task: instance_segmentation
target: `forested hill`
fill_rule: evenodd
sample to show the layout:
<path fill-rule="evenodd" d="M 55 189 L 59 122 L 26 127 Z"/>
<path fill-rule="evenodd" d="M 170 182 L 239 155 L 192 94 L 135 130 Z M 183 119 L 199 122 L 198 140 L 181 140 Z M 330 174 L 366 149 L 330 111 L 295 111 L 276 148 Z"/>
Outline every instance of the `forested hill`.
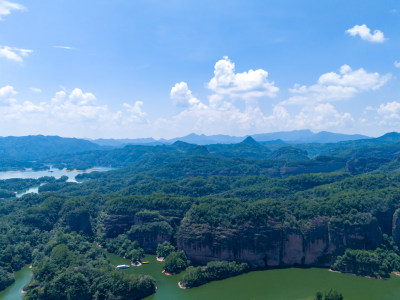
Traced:
<path fill-rule="evenodd" d="M 389 134 L 368 144 L 338 151 L 332 155 L 310 157 L 304 149 L 287 145 L 271 151 L 270 144 L 262 144 L 249 137 L 239 143 L 223 145 L 196 145 L 178 141 L 171 145 L 143 146 L 128 146 L 119 149 L 97 150 L 55 156 L 42 161 L 62 165 L 86 164 L 113 165 L 120 168 L 107 172 L 95 172 L 78 176 L 81 183 L 66 182 L 66 178 L 43 177 L 39 179 L 0 181 L 0 204 L 0 291 L 14 281 L 13 273 L 27 264 L 33 264 L 33 278 L 26 288 L 26 299 L 123 299 L 139 299 L 155 292 L 156 283 L 150 277 L 131 277 L 115 270 L 105 258 L 105 253 L 97 245 L 133 261 L 142 259 L 144 252 L 155 253 L 161 244 L 172 251 L 166 258 L 166 265 L 180 271 L 188 265 L 188 259 L 194 264 L 204 264 L 216 260 L 243 262 L 251 268 L 266 268 L 298 265 L 331 267 L 336 270 L 377 277 L 387 277 L 393 271 L 400 271 L 400 159 L 398 134 Z M 28 194 L 20 198 L 13 197 L 20 186 L 26 187 L 39 186 L 39 194 Z M 233 271 L 219 276 L 235 275 L 248 267 L 236 269 L 235 264 L 220 263 Z M 204 274 L 190 272 L 193 282 L 200 282 Z M 196 271 L 210 270 L 211 266 Z"/>
<path fill-rule="evenodd" d="M 400 142 L 400 134 L 396 132 L 391 132 L 377 138 L 373 138 L 343 141 L 335 143 L 315 143 L 297 144 L 293 146 L 303 150 L 306 150 L 311 157 L 318 155 L 346 155 L 346 150 L 369 148 L 395 144 Z"/>
<path fill-rule="evenodd" d="M 34 161 L 43 160 L 51 156 L 62 154 L 70 154 L 79 152 L 96 150 L 101 148 L 100 146 L 89 141 L 81 139 L 71 138 L 64 138 L 57 136 L 49 136 L 37 135 L 35 136 L 29 136 L 15 137 L 11 136 L 7 137 L 0 137 L 0 157 L 3 159 L 10 159 L 18 161 Z"/>
<path fill-rule="evenodd" d="M 280 167 L 280 170 L 274 169 L 268 172 L 273 176 L 298 174 L 299 165 L 303 169 L 308 169 L 308 172 L 325 172 L 345 168 L 347 161 L 352 165 L 360 163 L 354 160 L 366 157 L 368 160 L 366 168 L 370 170 L 378 168 L 383 163 L 388 163 L 397 157 L 400 138 L 400 133 L 390 133 L 378 138 L 343 142 L 331 144 L 310 144 L 288 145 L 278 141 L 267 143 L 260 143 L 249 137 L 237 144 L 225 144 L 197 145 L 179 141 L 171 145 L 157 145 L 153 146 L 137 145 L 130 145 L 120 148 L 109 150 L 88 151 L 71 155 L 66 154 L 54 156 L 44 161 L 48 163 L 58 164 L 62 163 L 73 166 L 79 166 L 86 165 L 87 167 L 96 166 L 127 167 L 139 163 L 142 167 L 155 162 L 165 164 L 196 156 L 213 157 L 232 159 L 240 158 L 262 160 L 271 167 Z M 324 168 L 323 160 L 329 162 Z M 259 161 L 254 165 L 259 165 L 261 161 Z M 331 164 L 335 162 L 335 167 Z M 349 170 L 354 169 L 350 166 Z"/>
<path fill-rule="evenodd" d="M 37 169 L 46 168 L 45 164 L 51 164 L 72 169 L 85 169 L 95 166 L 125 167 L 140 163 L 147 166 L 149 162 L 159 161 L 163 164 L 180 161 L 185 158 L 197 156 L 216 157 L 232 159 L 240 158 L 262 160 L 268 160 L 272 169 L 268 171 L 272 176 L 284 176 L 302 173 L 321 172 L 343 169 L 347 166 L 348 171 L 360 173 L 360 167 L 370 171 L 377 168 L 383 163 L 390 163 L 397 155 L 399 151 L 400 133 L 389 133 L 381 137 L 373 139 L 364 139 L 334 143 L 320 144 L 287 144 L 280 140 L 260 143 L 251 137 L 247 137 L 238 143 L 230 144 L 219 144 L 199 145 L 178 141 L 168 145 L 128 145 L 122 148 L 103 147 L 86 140 L 53 136 L 40 136 L 12 137 L 0 138 L 0 170 L 31 168 Z M 316 166 L 323 160 L 331 162 L 324 168 Z M 334 167 L 331 163 L 335 161 L 337 163 Z M 329 159 L 321 158 L 323 156 L 330 157 Z"/>

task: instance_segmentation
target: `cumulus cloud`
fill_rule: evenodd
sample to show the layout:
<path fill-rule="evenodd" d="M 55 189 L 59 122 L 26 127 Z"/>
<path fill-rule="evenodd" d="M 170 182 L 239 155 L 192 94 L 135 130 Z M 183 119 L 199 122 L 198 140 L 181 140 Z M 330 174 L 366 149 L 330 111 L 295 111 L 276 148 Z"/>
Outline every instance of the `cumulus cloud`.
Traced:
<path fill-rule="evenodd" d="M 78 88 L 73 89 L 71 92 L 63 91 L 57 92 L 54 97 L 47 101 L 43 101 L 36 103 L 29 101 L 21 101 L 9 98 L 17 94 L 12 87 L 7 86 L 0 89 L 0 97 L 7 98 L 7 101 L 0 102 L 0 117 L 4 125 L 0 129 L 1 134 L 5 135 L 36 134 L 57 134 L 67 136 L 78 136 L 83 137 L 88 136 L 97 137 L 101 136 L 126 137 L 128 132 L 141 124 L 146 123 L 146 113 L 142 111 L 143 102 L 138 101 L 131 105 L 125 103 L 118 109 L 110 109 L 107 105 L 103 105 L 98 102 L 94 94 L 89 92 L 85 92 Z"/>
<path fill-rule="evenodd" d="M 370 42 L 381 43 L 385 41 L 385 38 L 383 32 L 379 30 L 374 30 L 372 34 L 371 31 L 365 24 L 361 25 L 356 25 L 350 29 L 346 30 L 346 33 L 354 37 L 358 35 L 363 40 L 369 41 Z"/>
<path fill-rule="evenodd" d="M 214 75 L 207 84 L 208 89 L 212 92 L 207 101 L 202 101 L 195 97 L 185 81 L 177 83 L 171 88 L 170 97 L 175 105 L 183 108 L 183 111 L 169 119 L 160 119 L 155 121 L 155 128 L 169 129 L 171 136 L 185 129 L 196 132 L 215 133 L 216 128 L 222 133 L 230 134 L 233 132 L 243 134 L 252 130 L 260 130 L 265 127 L 269 119 L 262 112 L 258 104 L 258 100 L 265 98 L 270 98 L 275 97 L 279 89 L 274 83 L 268 79 L 268 72 L 261 69 L 238 73 L 235 72 L 235 65 L 227 56 L 215 63 L 214 70 Z M 233 102 L 238 99 L 244 100 L 245 106 L 242 110 L 236 107 Z"/>
<path fill-rule="evenodd" d="M 392 101 L 394 102 L 389 102 L 385 104 L 381 104 L 377 110 L 378 114 L 382 116 L 383 117 L 383 121 L 394 120 L 400 121 L 400 102 Z"/>
<path fill-rule="evenodd" d="M 11 86 L 0 87 L 0 114 L 3 124 L 0 128 L 0 135 L 53 134 L 84 137 L 143 137 L 147 136 L 160 137 L 174 137 L 190 133 L 243 135 L 284 130 L 302 129 L 340 131 L 347 131 L 358 126 L 400 124 L 400 103 L 394 102 L 383 104 L 378 108 L 369 107 L 362 120 L 334 106 L 333 100 L 347 99 L 360 92 L 379 90 L 390 78 L 389 74 L 370 73 L 363 69 L 354 70 L 348 65 L 342 66 L 339 71 L 322 74 L 314 85 L 296 85 L 291 91 L 293 97 L 281 102 L 271 102 L 269 107 L 264 105 L 269 112 L 263 111 L 259 103 L 266 97 L 273 97 L 278 89 L 265 75 L 261 81 L 257 75 L 253 83 L 249 76 L 253 72 L 235 73 L 233 64 L 227 57 L 216 63 L 214 75 L 206 86 L 211 93 L 206 99 L 196 98 L 186 82 L 179 82 L 171 87 L 170 98 L 175 105 L 180 108 L 180 112 L 170 117 L 150 119 L 144 109 L 145 104 L 141 101 L 126 102 L 119 106 L 110 107 L 102 104 L 93 93 L 77 88 L 68 91 L 64 88 L 56 93 L 50 100 L 39 102 L 17 100 L 15 89 Z M 237 74 L 246 74 L 243 82 Z M 275 87 L 276 91 L 271 93 L 271 87 Z M 258 96 L 254 91 L 260 92 L 263 96 Z M 237 99 L 245 100 L 238 103 Z"/>
<path fill-rule="evenodd" d="M 252 69 L 246 72 L 240 73 L 235 73 L 235 65 L 227 56 L 215 63 L 214 70 L 214 77 L 208 82 L 208 88 L 217 95 L 222 96 L 226 96 L 233 99 L 236 98 L 241 98 L 245 100 L 266 97 L 270 98 L 275 97 L 279 90 L 279 88 L 275 86 L 274 82 L 268 80 L 268 72 L 262 69 L 252 70 Z"/>
<path fill-rule="evenodd" d="M 179 82 L 181 83 L 176 83 L 174 87 L 173 86 L 170 92 L 170 97 L 175 105 L 184 107 L 197 105 L 201 103 L 200 102 L 199 100 L 193 96 L 191 90 L 190 91 L 186 82 Z"/>
<path fill-rule="evenodd" d="M 10 15 L 13 10 L 24 10 L 26 9 L 23 5 L 16 3 L 0 0 L 0 20 L 3 20 L 4 16 Z"/>
<path fill-rule="evenodd" d="M 400 62 L 398 61 L 396 61 L 395 60 L 394 65 L 396 68 L 400 68 Z"/>
<path fill-rule="evenodd" d="M 171 90 L 171 99 L 185 109 L 170 119 L 160 119 L 156 121 L 154 127 L 168 129 L 171 136 L 182 134 L 182 129 L 197 133 L 215 134 L 218 127 L 218 133 L 241 135 L 259 132 L 282 130 L 302 129 L 306 128 L 318 130 L 327 129 L 340 129 L 353 124 L 354 120 L 351 114 L 346 112 L 339 112 L 331 103 L 317 103 L 311 106 L 309 101 L 303 101 L 303 107 L 298 111 L 290 112 L 283 102 L 273 105 L 271 114 L 265 114 L 259 106 L 258 100 L 264 97 L 274 98 L 279 89 L 267 77 L 268 73 L 264 70 L 250 71 L 242 73 L 235 73 L 235 64 L 225 57 L 215 64 L 214 77 L 208 82 L 207 86 L 212 92 L 207 101 L 201 101 L 195 98 L 185 82 L 177 83 Z M 340 74 L 332 73 L 323 74 L 316 85 L 310 87 L 304 86 L 297 86 L 292 92 L 307 100 L 314 94 L 318 94 L 322 101 L 334 97 L 341 95 L 348 97 L 358 91 L 379 88 L 383 83 L 381 77 L 373 73 L 368 73 L 362 69 L 354 71 L 346 65 L 341 68 Z M 236 106 L 234 100 L 238 98 L 243 99 L 245 104 L 243 108 Z"/>
<path fill-rule="evenodd" d="M 22 63 L 23 62 L 23 58 L 27 56 L 33 52 L 32 50 L 16 48 L 14 47 L 4 46 L 0 45 L 0 58 L 2 57 L 7 59 Z"/>
<path fill-rule="evenodd" d="M 0 98 L 8 98 L 13 96 L 17 94 L 13 86 L 8 85 L 1 88 L 0 89 Z"/>
<path fill-rule="evenodd" d="M 296 84 L 293 88 L 288 90 L 294 95 L 282 103 L 285 104 L 311 104 L 316 102 L 338 100 L 351 98 L 356 94 L 365 91 L 373 91 L 382 87 L 391 78 L 391 74 L 382 75 L 376 72 L 370 73 L 362 68 L 353 71 L 349 65 L 343 65 L 340 69 L 340 73 L 331 72 L 323 74 L 320 76 L 316 84 L 309 86 Z"/>
<path fill-rule="evenodd" d="M 83 93 L 82 89 L 76 88 L 70 93 L 69 98 L 70 100 L 77 103 L 79 105 L 86 105 L 92 103 L 96 102 L 96 98 L 94 94 L 87 92 L 88 93 Z"/>
<path fill-rule="evenodd" d="M 294 128 L 311 128 L 315 130 L 320 130 L 332 128 L 344 128 L 347 126 L 352 124 L 354 120 L 351 114 L 347 112 L 342 113 L 338 112 L 332 104 L 328 103 L 323 103 L 315 106 L 305 107 L 295 116 L 294 121 Z"/>

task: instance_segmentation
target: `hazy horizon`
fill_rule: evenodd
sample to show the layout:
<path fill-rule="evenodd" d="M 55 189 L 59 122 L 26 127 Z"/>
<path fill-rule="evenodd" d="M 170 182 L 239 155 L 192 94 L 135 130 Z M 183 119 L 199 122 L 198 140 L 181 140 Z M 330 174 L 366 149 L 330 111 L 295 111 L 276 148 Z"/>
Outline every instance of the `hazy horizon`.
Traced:
<path fill-rule="evenodd" d="M 193 135 L 209 137 L 216 136 L 228 136 L 234 138 L 245 138 L 249 136 L 252 136 L 266 134 L 270 134 L 289 133 L 299 131 L 309 131 L 313 133 L 313 134 L 317 134 L 325 132 L 333 134 L 341 135 L 341 134 L 350 136 L 354 135 L 358 135 L 363 136 L 370 138 L 376 138 L 380 137 L 389 133 L 394 133 L 392 132 L 398 133 L 398 131 L 389 131 L 379 135 L 368 135 L 356 133 L 350 134 L 339 132 L 334 132 L 325 130 L 319 131 L 315 131 L 308 129 L 299 129 L 301 130 L 279 131 L 269 132 L 251 133 L 243 135 L 225 134 L 221 134 L 217 133 L 208 135 L 205 134 L 192 132 L 188 134 L 180 136 L 174 136 L 170 138 L 166 138 L 162 137 L 159 138 L 155 138 L 151 136 L 146 136 L 133 138 L 123 137 L 119 138 L 113 137 L 107 137 L 95 138 L 85 137 L 69 136 L 46 134 L 40 134 L 42 133 L 27 135 L 14 135 L 0 136 L 1 138 L 12 137 L 40 136 L 56 136 L 64 138 L 73 138 L 91 140 L 105 139 L 106 140 L 110 139 L 121 140 L 127 139 L 128 140 L 132 139 L 133 140 L 138 139 L 136 140 L 145 139 L 153 139 L 157 141 L 168 140 L 174 139 L 181 138 Z"/>

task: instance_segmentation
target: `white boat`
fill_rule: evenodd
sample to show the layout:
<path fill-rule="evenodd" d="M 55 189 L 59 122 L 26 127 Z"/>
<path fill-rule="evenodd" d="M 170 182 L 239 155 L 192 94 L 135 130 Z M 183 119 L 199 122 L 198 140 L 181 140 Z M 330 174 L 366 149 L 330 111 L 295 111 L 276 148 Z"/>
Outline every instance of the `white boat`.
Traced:
<path fill-rule="evenodd" d="M 128 265 L 117 265 L 116 268 L 121 269 L 125 269 L 131 267 Z"/>

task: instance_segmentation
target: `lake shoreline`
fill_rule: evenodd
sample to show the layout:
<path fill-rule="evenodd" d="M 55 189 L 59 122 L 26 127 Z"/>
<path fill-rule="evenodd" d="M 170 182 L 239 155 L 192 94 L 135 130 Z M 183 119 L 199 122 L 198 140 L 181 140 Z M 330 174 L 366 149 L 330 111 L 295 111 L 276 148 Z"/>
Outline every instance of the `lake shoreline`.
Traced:
<path fill-rule="evenodd" d="M 380 277 L 364 276 L 355 274 L 350 272 L 344 272 L 333 270 L 329 268 L 328 271 L 331 272 L 335 273 L 344 274 L 350 275 L 363 278 L 372 279 L 384 279 L 386 278 Z M 391 273 L 396 275 L 399 276 L 400 276 L 400 272 L 391 272 Z M 398 274 L 395 274 L 396 273 Z"/>

